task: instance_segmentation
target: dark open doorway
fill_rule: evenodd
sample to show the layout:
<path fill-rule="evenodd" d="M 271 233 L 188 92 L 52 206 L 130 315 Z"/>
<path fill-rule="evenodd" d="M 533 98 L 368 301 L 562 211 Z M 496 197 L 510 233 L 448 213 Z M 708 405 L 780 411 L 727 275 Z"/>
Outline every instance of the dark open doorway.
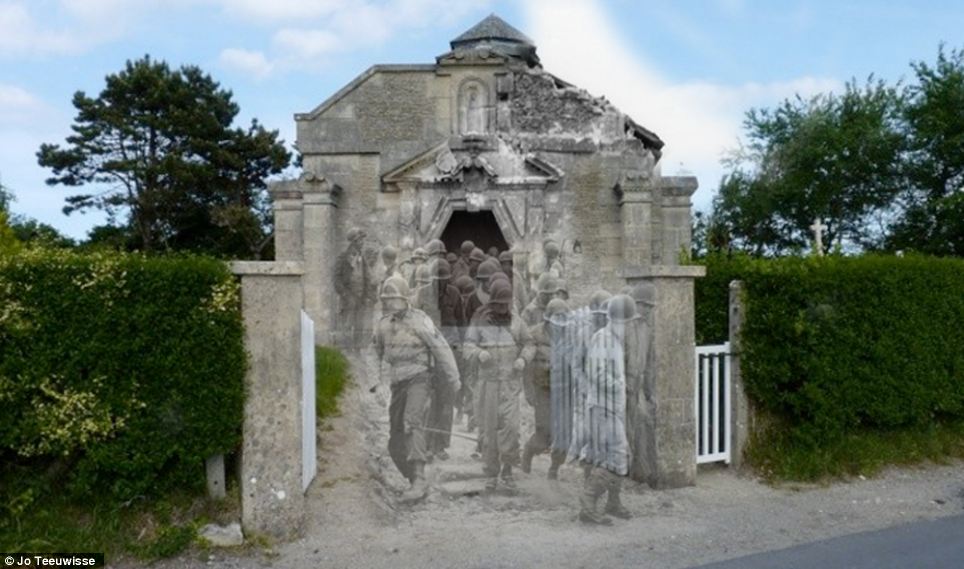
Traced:
<path fill-rule="evenodd" d="M 463 211 L 454 211 L 447 225 L 440 238 L 445 245 L 447 251 L 459 253 L 461 244 L 466 240 L 471 240 L 476 246 L 487 252 L 490 247 L 494 246 L 501 252 L 509 249 L 507 243 L 492 212 L 488 211 L 473 212 Z"/>

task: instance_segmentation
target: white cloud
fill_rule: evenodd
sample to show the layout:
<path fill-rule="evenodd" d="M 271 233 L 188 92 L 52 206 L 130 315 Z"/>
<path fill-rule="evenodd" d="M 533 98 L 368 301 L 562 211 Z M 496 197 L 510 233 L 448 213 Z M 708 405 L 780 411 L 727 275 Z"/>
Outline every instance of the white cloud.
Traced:
<path fill-rule="evenodd" d="M 260 79 L 266 77 L 271 71 L 273 67 L 262 52 L 233 48 L 228 48 L 221 51 L 219 58 L 219 62 L 225 67 L 248 74 Z"/>
<path fill-rule="evenodd" d="M 468 13 L 485 8 L 492 0 L 330 0 L 315 2 L 295 0 L 283 0 L 271 3 L 246 0 L 237 3 L 226 0 L 216 0 L 224 3 L 224 9 L 246 19 L 260 19 L 270 26 L 285 24 L 273 33 L 270 50 L 266 53 L 232 48 L 228 63 L 222 51 L 222 62 L 235 67 L 255 66 L 265 73 L 324 68 L 333 54 L 380 46 L 398 35 L 436 25 L 449 25 L 460 20 Z"/>
<path fill-rule="evenodd" d="M 310 59 L 338 50 L 341 46 L 340 37 L 331 31 L 323 29 L 282 29 L 275 34 L 273 39 L 275 46 L 289 57 L 301 59 Z"/>
<path fill-rule="evenodd" d="M 0 83 L 0 126 L 24 125 L 37 124 L 40 115 L 47 110 L 42 101 L 26 90 L 17 86 Z"/>
<path fill-rule="evenodd" d="M 639 123 L 657 133 L 665 142 L 662 164 L 663 174 L 692 173 L 699 177 L 700 187 L 693 200 L 698 208 L 708 204 L 723 172 L 720 159 L 738 144 L 744 113 L 749 107 L 771 105 L 798 92 L 804 96 L 841 87 L 842 83 L 834 79 L 803 77 L 780 82 L 731 85 L 700 81 L 672 82 L 650 63 L 632 51 L 620 37 L 619 30 L 608 21 L 602 9 L 595 0 L 526 0 L 527 32 L 536 42 L 544 68 L 562 78 L 597 95 L 603 95 Z M 584 38 L 577 42 L 571 39 L 575 37 Z"/>

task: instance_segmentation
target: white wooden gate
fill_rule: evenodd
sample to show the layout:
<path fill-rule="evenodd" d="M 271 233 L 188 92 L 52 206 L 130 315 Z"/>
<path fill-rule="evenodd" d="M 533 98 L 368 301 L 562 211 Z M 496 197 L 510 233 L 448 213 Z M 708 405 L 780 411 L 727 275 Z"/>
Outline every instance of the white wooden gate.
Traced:
<path fill-rule="evenodd" d="M 302 309 L 301 314 L 301 351 L 302 373 L 301 409 L 302 415 L 302 480 L 303 490 L 307 490 L 317 471 L 316 441 L 316 392 L 314 324 L 310 317 Z"/>
<path fill-rule="evenodd" d="M 730 343 L 720 345 L 698 346 L 695 351 L 695 412 L 697 420 L 696 436 L 697 464 L 716 462 L 730 463 L 731 454 L 731 414 Z"/>

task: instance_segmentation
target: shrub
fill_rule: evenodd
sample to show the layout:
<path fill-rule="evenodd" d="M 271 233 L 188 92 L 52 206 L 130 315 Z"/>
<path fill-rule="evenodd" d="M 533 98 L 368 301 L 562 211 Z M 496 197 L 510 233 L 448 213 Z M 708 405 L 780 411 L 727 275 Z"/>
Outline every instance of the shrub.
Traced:
<path fill-rule="evenodd" d="M 742 367 L 747 393 L 759 411 L 778 423 L 781 446 L 814 453 L 833 448 L 856 433 L 898 434 L 925 430 L 934 424 L 956 424 L 964 420 L 964 262 L 952 259 L 872 256 L 853 258 L 831 256 L 823 258 L 795 258 L 764 260 L 714 258 L 707 260 L 707 279 L 697 285 L 698 325 L 704 339 L 724 340 L 727 285 L 732 278 L 743 279 L 745 291 Z M 776 430 L 756 439 L 754 445 L 776 444 Z"/>
<path fill-rule="evenodd" d="M 36 249 L 0 259 L 0 406 L 0 458 L 26 464 L 38 472 L 62 472 L 73 495 L 101 492 L 119 500 L 162 493 L 172 488 L 202 488 L 204 483 L 203 461 L 210 455 L 227 452 L 238 446 L 243 413 L 243 379 L 246 360 L 236 281 L 223 263 L 211 259 L 188 256 L 163 258 L 105 252 L 85 255 L 65 251 Z"/>

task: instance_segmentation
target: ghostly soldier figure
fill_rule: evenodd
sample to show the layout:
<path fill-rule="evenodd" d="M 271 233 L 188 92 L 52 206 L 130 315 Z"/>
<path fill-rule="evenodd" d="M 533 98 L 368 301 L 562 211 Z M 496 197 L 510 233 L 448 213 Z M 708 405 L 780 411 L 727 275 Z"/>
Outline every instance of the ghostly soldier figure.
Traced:
<path fill-rule="evenodd" d="M 656 463 L 655 448 L 655 417 L 657 406 L 655 395 L 655 383 L 652 323 L 652 312 L 655 305 L 655 291 L 652 284 L 645 282 L 626 287 L 621 291 L 634 299 L 639 317 L 628 326 L 626 332 L 627 416 L 627 430 L 633 453 L 630 471 L 634 478 L 646 480 L 652 487 L 656 484 L 654 468 Z"/>
<path fill-rule="evenodd" d="M 406 280 L 410 288 L 414 289 L 416 285 L 417 269 L 425 263 L 427 259 L 427 254 L 425 250 L 421 248 L 416 248 L 413 252 L 411 258 L 403 263 L 401 267 L 401 274 Z"/>
<path fill-rule="evenodd" d="M 552 273 L 555 277 L 560 278 L 564 276 L 564 267 L 561 261 L 561 251 L 559 246 L 552 238 L 545 241 L 543 249 L 545 258 L 545 263 L 544 272 Z"/>
<path fill-rule="evenodd" d="M 607 302 L 608 324 L 592 336 L 588 356 L 586 409 L 588 413 L 589 436 L 582 450 L 581 460 L 593 465 L 585 481 L 581 502 L 580 520 L 587 523 L 610 525 L 612 521 L 597 509 L 598 498 L 608 492 L 605 513 L 625 519 L 631 518 L 631 514 L 620 502 L 622 479 L 629 472 L 630 450 L 626 432 L 626 383 L 624 346 L 627 324 L 637 317 L 635 302 L 627 295 L 616 295 Z"/>
<path fill-rule="evenodd" d="M 365 344 L 365 329 L 372 321 L 372 311 L 374 303 L 374 292 L 377 286 L 368 252 L 364 250 L 365 232 L 358 228 L 351 228 L 347 234 L 348 246 L 337 258 L 335 269 L 335 283 L 340 302 L 340 312 L 341 320 L 348 329 L 348 340 L 352 348 L 359 348 Z"/>
<path fill-rule="evenodd" d="M 415 285 L 415 289 L 411 291 L 411 306 L 427 314 L 435 324 L 440 321 L 440 317 L 436 284 L 432 276 L 432 266 L 427 263 L 420 266 L 416 272 Z"/>
<path fill-rule="evenodd" d="M 475 276 L 476 284 L 476 295 L 481 305 L 485 305 L 488 302 L 490 293 L 489 286 L 489 280 L 491 276 L 500 270 L 498 263 L 490 260 L 486 260 L 479 266 Z"/>
<path fill-rule="evenodd" d="M 451 272 L 449 263 L 443 259 L 430 262 L 430 271 L 438 297 L 436 303 L 439 314 L 438 327 L 443 337 L 450 347 L 456 360 L 456 366 L 460 360 L 461 342 L 456 314 L 461 300 L 458 290 L 450 284 Z M 456 392 L 451 391 L 447 382 L 436 376 L 433 388 L 432 402 L 427 425 L 433 430 L 428 432 L 427 441 L 429 454 L 442 460 L 449 459 L 446 450 L 450 445 Z"/>
<path fill-rule="evenodd" d="M 405 502 L 423 498 L 429 489 L 423 471 L 427 458 L 424 422 L 430 403 L 433 375 L 445 382 L 454 393 L 460 386 L 458 372 L 452 352 L 439 331 L 425 313 L 409 306 L 409 289 L 403 278 L 395 276 L 387 279 L 380 292 L 384 315 L 375 331 L 374 344 L 379 361 L 379 378 L 380 384 L 387 373 L 391 389 L 389 454 L 398 469 L 412 484 L 402 497 Z"/>
<path fill-rule="evenodd" d="M 473 395 L 476 384 L 476 371 L 474 363 L 467 361 L 463 351 L 455 353 L 462 380 L 462 388 L 456 398 L 456 405 L 459 415 L 457 420 L 461 421 L 463 416 L 467 417 L 467 429 L 470 431 L 474 430 L 475 424 L 473 410 Z M 459 330 L 459 335 L 463 345 L 467 330 L 470 324 L 472 315 L 470 299 L 474 296 L 475 288 L 474 279 L 466 274 L 455 279 L 454 286 L 458 289 L 460 300 L 456 314 L 456 319 Z"/>
<path fill-rule="evenodd" d="M 539 278 L 537 285 L 537 293 L 524 310 L 521 316 L 526 325 L 530 327 L 539 324 L 543 321 L 543 315 L 546 307 L 556 294 L 558 288 L 555 277 L 548 273 L 543 273 Z"/>
<path fill-rule="evenodd" d="M 457 278 L 461 276 L 470 274 L 470 256 L 472 251 L 475 247 L 474 243 L 469 240 L 465 240 L 461 245 L 459 249 L 460 253 L 457 259 L 452 266 L 453 278 Z"/>
<path fill-rule="evenodd" d="M 535 351 L 534 360 L 525 379 L 524 390 L 526 400 L 534 408 L 534 432 L 526 443 L 522 459 L 522 469 L 526 474 L 531 471 L 533 457 L 550 449 L 551 442 L 554 448 L 560 447 L 552 439 L 552 421 L 557 418 L 552 417 L 552 397 L 559 394 L 552 394 L 551 368 L 553 356 L 553 342 L 557 356 L 563 347 L 562 342 L 569 306 L 561 299 L 553 299 L 546 307 L 543 323 L 531 327 L 529 331 L 534 343 Z M 559 467 L 565 462 L 566 450 L 552 450 L 547 479 L 557 480 Z M 557 388 L 564 388 L 561 382 L 557 382 Z"/>
<path fill-rule="evenodd" d="M 514 310 L 521 315 L 529 301 L 527 288 L 524 279 L 514 267 L 514 262 L 513 255 L 510 251 L 506 251 L 499 254 L 499 261 L 502 268 L 502 272 L 508 276 L 513 286 Z"/>
<path fill-rule="evenodd" d="M 586 405 L 589 382 L 587 375 L 590 342 L 593 335 L 608 324 L 608 309 L 607 304 L 612 295 L 607 291 L 600 289 L 591 295 L 588 307 L 581 309 L 570 320 L 568 344 L 572 359 L 570 364 L 572 400 L 572 413 L 571 438 L 568 449 L 568 459 L 579 460 L 590 438 L 589 417 Z M 588 475 L 589 471 L 588 467 L 584 472 Z"/>
<path fill-rule="evenodd" d="M 433 239 L 426 245 L 425 249 L 429 260 L 436 258 L 443 260 L 445 260 L 447 252 L 444 243 L 438 239 Z"/>
<path fill-rule="evenodd" d="M 494 284 L 489 302 L 474 315 L 466 335 L 463 351 L 466 359 L 478 365 L 476 412 L 478 416 L 481 446 L 487 490 L 495 491 L 500 475 L 505 488 L 510 491 L 516 490 L 511 468 L 519 462 L 520 417 L 519 396 L 522 389 L 522 375 L 527 364 L 532 360 L 534 351 L 528 331 L 521 319 L 513 315 L 511 310 L 512 292 L 508 284 L 500 280 Z"/>

